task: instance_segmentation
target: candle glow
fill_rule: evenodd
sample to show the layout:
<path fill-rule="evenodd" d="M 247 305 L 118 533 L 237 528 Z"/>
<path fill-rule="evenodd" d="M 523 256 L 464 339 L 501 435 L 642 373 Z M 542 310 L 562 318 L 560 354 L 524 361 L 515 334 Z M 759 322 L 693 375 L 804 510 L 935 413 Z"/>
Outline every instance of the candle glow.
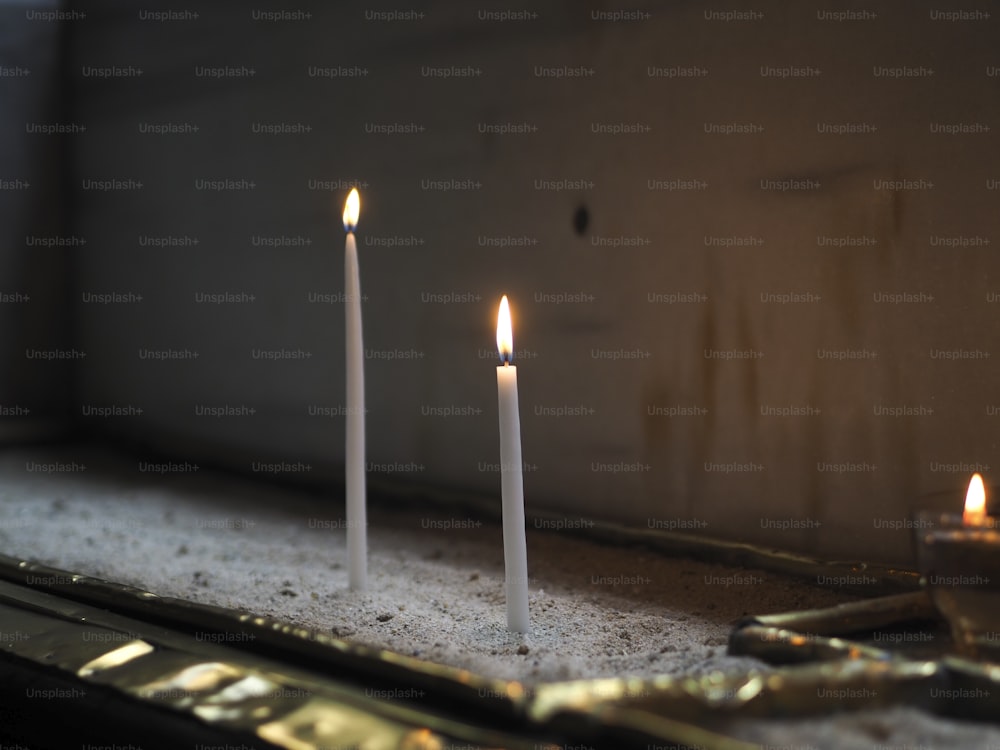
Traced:
<path fill-rule="evenodd" d="M 343 220 L 345 231 L 352 232 L 356 229 L 358 223 L 360 210 L 360 197 L 357 188 L 352 188 L 346 200 L 343 215 Z"/>
<path fill-rule="evenodd" d="M 963 516 L 963 523 L 967 525 L 980 525 L 984 523 L 986 519 L 986 498 L 985 489 L 982 477 L 979 473 L 975 473 L 971 478 L 967 492 Z"/>
<path fill-rule="evenodd" d="M 506 365 L 512 361 L 513 355 L 512 325 L 507 295 L 503 295 L 500 304 L 497 322 L 497 346 L 501 361 Z"/>

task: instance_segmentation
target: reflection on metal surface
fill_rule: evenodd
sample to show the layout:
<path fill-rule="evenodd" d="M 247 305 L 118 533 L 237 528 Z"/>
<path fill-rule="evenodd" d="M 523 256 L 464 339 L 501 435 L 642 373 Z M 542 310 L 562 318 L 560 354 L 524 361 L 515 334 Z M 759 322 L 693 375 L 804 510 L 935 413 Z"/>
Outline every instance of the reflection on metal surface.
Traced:
<path fill-rule="evenodd" d="M 390 750 L 403 747 L 404 739 L 419 731 L 427 747 L 433 747 L 432 742 L 441 744 L 441 739 L 427 729 L 415 729 L 386 721 L 365 711 L 315 698 L 279 720 L 262 725 L 256 730 L 261 738 L 285 747 L 308 750 L 319 747 L 370 747 L 374 750 Z"/>
<path fill-rule="evenodd" d="M 412 731 L 402 739 L 400 746 L 401 750 L 442 750 L 445 746 L 441 744 L 440 738 L 435 736 L 427 729 L 420 729 Z"/>
<path fill-rule="evenodd" d="M 842 659 L 855 659 L 884 660 L 890 658 L 890 653 L 885 650 L 839 638 L 799 633 L 781 628 L 747 625 L 734 631 L 730 637 L 729 650 L 731 654 L 754 656 L 772 664 L 806 663 Z"/>
<path fill-rule="evenodd" d="M 141 695 L 163 699 L 178 699 L 186 702 L 192 700 L 199 693 L 218 690 L 240 678 L 242 673 L 237 669 L 229 665 L 217 662 L 201 662 L 170 673 L 159 679 L 140 685 L 131 686 L 131 690 Z"/>
<path fill-rule="evenodd" d="M 939 616 L 925 590 L 917 592 L 885 596 L 837 605 L 828 608 L 804 610 L 745 618 L 742 623 L 753 623 L 818 635 L 843 635 L 863 631 L 870 631 L 903 622 L 927 620 L 936 620 Z"/>
<path fill-rule="evenodd" d="M 150 653 L 154 650 L 152 645 L 141 640 L 137 640 L 126 644 L 88 662 L 78 670 L 77 674 L 81 677 L 89 677 L 103 671 L 119 667 L 135 659 Z"/>
<path fill-rule="evenodd" d="M 19 639 L 5 639 L 5 653 L 49 670 L 54 665 L 83 681 L 118 690 L 144 702 L 186 714 L 202 722 L 234 730 L 246 730 L 275 745 L 313 749 L 325 747 L 430 748 L 461 745 L 478 749 L 477 738 L 509 738 L 510 743 L 486 743 L 494 746 L 525 747 L 524 739 L 465 724 L 413 707 L 408 709 L 372 697 L 362 687 L 337 682 L 275 661 L 222 646 L 27 588 L 0 582 L 0 613 L 5 631 L 20 633 Z M 124 634 L 140 634 L 140 638 L 121 644 Z M 450 731 L 444 736 L 435 726 Z"/>

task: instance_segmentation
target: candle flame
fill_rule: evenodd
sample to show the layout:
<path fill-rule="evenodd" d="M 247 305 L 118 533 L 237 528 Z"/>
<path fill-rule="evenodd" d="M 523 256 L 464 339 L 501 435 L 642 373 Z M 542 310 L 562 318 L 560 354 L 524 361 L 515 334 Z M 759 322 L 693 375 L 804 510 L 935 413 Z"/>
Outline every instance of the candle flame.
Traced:
<path fill-rule="evenodd" d="M 360 210 L 360 197 L 357 188 L 352 188 L 346 200 L 343 215 L 343 219 L 345 231 L 349 232 L 353 232 L 358 223 Z"/>
<path fill-rule="evenodd" d="M 979 473 L 975 473 L 971 478 L 967 492 L 963 516 L 963 523 L 970 525 L 983 524 L 986 519 L 986 497 L 984 485 L 982 477 Z"/>
<path fill-rule="evenodd" d="M 500 304 L 497 321 L 497 344 L 500 358 L 504 365 L 508 365 L 513 359 L 513 349 L 512 326 L 508 300 L 507 296 L 503 294 Z"/>

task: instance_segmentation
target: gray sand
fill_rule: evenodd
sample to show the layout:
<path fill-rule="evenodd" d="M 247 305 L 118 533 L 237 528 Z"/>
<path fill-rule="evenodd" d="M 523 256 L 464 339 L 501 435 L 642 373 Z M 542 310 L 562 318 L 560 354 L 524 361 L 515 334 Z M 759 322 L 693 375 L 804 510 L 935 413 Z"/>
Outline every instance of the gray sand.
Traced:
<path fill-rule="evenodd" d="M 528 529 L 531 634 L 509 634 L 505 625 L 501 528 L 469 519 L 375 506 L 369 514 L 369 590 L 348 591 L 342 502 L 310 493 L 199 470 L 185 475 L 139 473 L 134 462 L 83 449 L 54 452 L 9 451 L 0 456 L 0 552 L 135 586 L 157 594 L 250 611 L 349 639 L 495 677 L 532 683 L 588 677 L 678 675 L 768 668 L 755 658 L 726 656 L 726 642 L 734 621 L 744 615 L 832 605 L 854 597 L 773 574 L 663 557 L 650 551 L 599 545 L 557 532 Z M 861 747 L 906 743 L 930 747 L 957 727 L 963 740 L 1000 747 L 1000 729 L 961 722 L 947 722 L 908 708 L 889 712 L 846 715 L 818 721 L 741 722 L 734 730 L 742 736 L 773 745 L 779 737 L 823 746 L 834 736 L 842 746 Z M 30 461 L 77 461 L 86 471 L 52 473 L 25 470 Z"/>
<path fill-rule="evenodd" d="M 88 470 L 73 475 L 26 473 L 24 456 L 17 454 L 0 461 L 0 549 L 5 553 L 144 588 L 153 592 L 275 617 L 340 637 L 475 671 L 486 676 L 531 682 L 620 675 L 693 674 L 716 669 L 741 670 L 762 665 L 756 660 L 725 656 L 727 637 L 735 620 L 743 615 L 834 604 L 852 597 L 759 571 L 746 571 L 587 542 L 564 533 L 528 529 L 531 634 L 511 634 L 506 627 L 502 535 L 499 526 L 460 517 L 373 508 L 369 515 L 369 588 L 363 592 L 348 591 L 342 504 L 315 495 L 199 471 L 194 477 L 138 475 L 133 464 L 120 464 L 121 474 L 98 476 L 98 459 L 79 460 Z"/>

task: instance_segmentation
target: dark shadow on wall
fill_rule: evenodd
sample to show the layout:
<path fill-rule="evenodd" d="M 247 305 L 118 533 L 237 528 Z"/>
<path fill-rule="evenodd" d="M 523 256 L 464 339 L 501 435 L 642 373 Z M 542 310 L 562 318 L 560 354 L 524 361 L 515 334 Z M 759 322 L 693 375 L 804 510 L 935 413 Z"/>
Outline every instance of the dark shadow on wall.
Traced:
<path fill-rule="evenodd" d="M 20 441 L 61 437 L 69 431 L 76 364 L 71 309 L 72 277 L 79 253 L 86 252 L 85 239 L 74 233 L 68 208 L 73 194 L 67 178 L 70 153 L 76 140 L 85 137 L 74 120 L 66 72 L 70 28 L 65 24 L 45 19 L 58 8 L 54 3 L 0 2 L 0 225 L 0 419 L 0 440 Z"/>

